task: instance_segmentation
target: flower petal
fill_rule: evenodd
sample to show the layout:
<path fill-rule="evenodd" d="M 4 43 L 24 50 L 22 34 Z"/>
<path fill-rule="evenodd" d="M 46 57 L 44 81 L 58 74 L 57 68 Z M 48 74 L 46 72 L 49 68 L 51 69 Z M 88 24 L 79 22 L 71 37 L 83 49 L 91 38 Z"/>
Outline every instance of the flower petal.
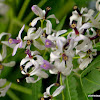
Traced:
<path fill-rule="evenodd" d="M 51 34 L 52 29 L 52 25 L 50 21 L 49 20 L 45 20 L 47 21 L 46 26 L 46 34 Z"/>
<path fill-rule="evenodd" d="M 64 86 L 60 86 L 53 92 L 52 96 L 54 97 L 58 95 L 59 95 L 64 88 Z"/>
<path fill-rule="evenodd" d="M 11 34 L 9 33 L 4 33 L 4 32 L 0 34 L 0 41 L 1 39 L 4 35 L 9 35 L 7 36 L 11 37 Z"/>
<path fill-rule="evenodd" d="M 2 59 L 4 59 L 5 58 L 7 54 L 6 55 L 7 50 L 6 52 L 6 46 L 4 45 L 2 45 L 3 52 L 2 53 Z"/>
<path fill-rule="evenodd" d="M 40 43 L 34 40 L 33 45 L 40 50 L 44 50 L 45 48 L 45 46 L 40 44 Z"/>
<path fill-rule="evenodd" d="M 60 35 L 65 34 L 63 33 L 67 32 L 67 30 L 60 30 L 62 31 L 58 31 L 56 34 L 56 38 L 57 37 Z"/>
<path fill-rule="evenodd" d="M 19 46 L 19 44 L 18 44 L 14 47 L 12 55 L 13 57 L 16 53 Z"/>
<path fill-rule="evenodd" d="M 31 67 L 33 65 L 32 62 L 28 62 L 25 66 L 25 68 L 24 68 L 26 73 L 27 73 L 27 69 Z"/>
<path fill-rule="evenodd" d="M 41 17 L 42 19 L 45 15 L 45 14 L 43 10 L 36 5 L 33 5 L 31 8 L 32 10 L 36 15 Z"/>
<path fill-rule="evenodd" d="M 20 67 L 21 66 L 26 63 L 26 62 L 30 60 L 30 58 L 29 57 L 25 57 L 27 58 L 22 59 L 20 63 Z"/>
<path fill-rule="evenodd" d="M 0 79 L 0 87 L 1 87 L 6 83 L 6 79 Z"/>
<path fill-rule="evenodd" d="M 2 65 L 12 67 L 15 65 L 15 61 L 12 61 L 8 63 L 2 63 Z"/>
<path fill-rule="evenodd" d="M 54 18 L 55 19 L 57 24 L 59 23 L 59 21 L 55 16 L 53 13 L 51 16 L 50 14 L 47 18 L 47 19 L 52 18 Z"/>
<path fill-rule="evenodd" d="M 37 23 L 38 20 L 43 19 L 40 17 L 36 17 L 38 18 L 33 19 L 31 23 L 30 24 L 33 28 Z"/>
<path fill-rule="evenodd" d="M 10 87 L 11 86 L 11 82 L 10 84 L 3 88 L 0 88 L 0 97 L 3 96 L 7 95 L 6 94 L 6 93 Z"/>
<path fill-rule="evenodd" d="M 19 32 L 18 37 L 20 40 L 21 38 L 21 34 L 24 29 L 25 25 L 23 25 L 23 26 Z"/>
<path fill-rule="evenodd" d="M 35 81 L 33 77 L 26 77 L 26 82 L 29 83 L 35 83 L 41 79 L 39 76 Z"/>

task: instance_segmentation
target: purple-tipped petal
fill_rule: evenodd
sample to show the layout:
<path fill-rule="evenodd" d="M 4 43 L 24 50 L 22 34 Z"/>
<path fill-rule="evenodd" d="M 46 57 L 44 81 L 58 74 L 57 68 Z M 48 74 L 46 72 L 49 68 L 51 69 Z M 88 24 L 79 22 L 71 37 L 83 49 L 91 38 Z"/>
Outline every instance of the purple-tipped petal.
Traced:
<path fill-rule="evenodd" d="M 42 19 L 44 15 L 45 15 L 42 10 L 42 9 L 37 6 L 38 5 L 33 5 L 31 8 L 34 13 L 38 16 L 42 17 Z"/>
<path fill-rule="evenodd" d="M 43 63 L 40 67 L 46 70 L 52 69 L 53 66 L 47 61 L 45 60 L 43 60 Z"/>
<path fill-rule="evenodd" d="M 24 29 L 25 25 L 23 25 L 23 26 L 19 32 L 18 37 L 20 40 L 21 38 L 21 34 Z"/>
<path fill-rule="evenodd" d="M 16 44 L 22 42 L 20 40 L 16 40 L 16 39 L 9 38 L 8 41 L 9 44 Z"/>
<path fill-rule="evenodd" d="M 51 41 L 47 39 L 46 41 L 45 39 L 45 47 L 50 48 L 55 47 L 54 43 Z"/>
<path fill-rule="evenodd" d="M 22 48 L 23 41 L 22 43 L 22 40 L 19 44 L 19 48 Z"/>
<path fill-rule="evenodd" d="M 13 57 L 15 55 L 17 50 L 19 46 L 19 44 L 18 44 L 14 47 L 12 55 Z"/>

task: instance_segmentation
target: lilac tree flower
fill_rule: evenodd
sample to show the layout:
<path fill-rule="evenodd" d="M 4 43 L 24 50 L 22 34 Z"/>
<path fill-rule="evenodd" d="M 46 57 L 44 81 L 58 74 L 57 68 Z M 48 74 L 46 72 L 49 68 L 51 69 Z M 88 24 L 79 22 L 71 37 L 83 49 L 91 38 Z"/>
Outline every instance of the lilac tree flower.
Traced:
<path fill-rule="evenodd" d="M 5 86 L 4 88 L 4 86 L 6 83 L 6 79 L 0 79 L 0 97 L 2 97 L 6 95 L 6 93 L 10 87 L 11 86 L 11 82 L 10 84 Z"/>
<path fill-rule="evenodd" d="M 96 8 L 99 12 L 100 10 L 100 0 L 97 0 L 96 3 Z"/>
<path fill-rule="evenodd" d="M 62 85 L 57 88 L 51 95 L 50 90 L 54 85 L 55 87 L 55 83 L 52 84 L 48 87 L 46 88 L 46 92 L 44 92 L 44 97 L 43 97 L 39 100 L 46 100 L 44 99 L 53 100 L 53 97 L 55 97 L 61 93 L 61 92 L 64 88 L 64 86 Z"/>
<path fill-rule="evenodd" d="M 32 51 L 34 52 L 31 52 L 31 55 L 28 51 L 27 54 L 27 56 L 23 59 L 22 60 L 20 64 L 21 68 L 21 73 L 24 75 L 26 75 L 25 79 L 26 77 L 26 82 L 29 83 L 34 83 L 38 81 L 42 78 L 47 78 L 48 76 L 48 74 L 41 70 L 43 69 L 39 66 L 43 64 L 43 58 L 37 54 L 39 54 L 40 53 L 36 51 Z M 33 76 L 36 75 L 38 77 L 37 80 L 34 80 Z M 30 71 L 27 70 L 31 69 L 30 70 Z"/>
<path fill-rule="evenodd" d="M 42 68 L 46 70 L 52 69 L 53 67 L 53 65 L 48 62 L 49 61 L 43 60 L 43 64 L 39 66 Z"/>
<path fill-rule="evenodd" d="M 84 8 L 82 7 L 80 12 L 77 6 L 74 6 L 74 10 L 76 10 L 72 12 L 72 16 L 70 18 L 70 23 L 71 25 L 73 21 L 77 21 L 77 27 L 79 28 L 82 24 L 83 16 L 84 18 L 84 22 L 87 22 L 94 13 L 94 10 L 90 9 L 89 11 L 86 7 Z M 85 12 L 85 13 L 84 14 L 84 12 Z"/>
<path fill-rule="evenodd" d="M 33 44 L 33 45 L 40 50 L 44 50 L 45 48 L 45 46 L 40 44 L 36 39 L 39 39 L 43 32 L 43 30 L 39 27 L 37 31 L 35 32 L 34 33 L 35 29 L 36 28 L 29 28 L 28 33 L 27 31 L 27 36 L 24 37 L 24 41 L 25 40 L 29 41 L 27 42 L 28 44 L 26 45 L 31 45 L 31 40 Z"/>
<path fill-rule="evenodd" d="M 15 55 L 18 48 L 22 48 L 22 44 L 23 42 L 21 38 L 21 34 L 24 29 L 25 25 L 23 25 L 23 26 L 19 32 L 18 37 L 15 39 L 9 38 L 8 42 L 11 46 L 11 44 L 16 44 L 16 45 L 13 50 L 12 56 L 14 56 Z"/>
<path fill-rule="evenodd" d="M 3 69 L 5 65 L 6 66 L 13 67 L 15 65 L 15 61 L 11 61 L 8 63 L 3 63 L 4 58 L 7 56 L 7 52 L 6 54 L 7 50 L 6 52 L 6 46 L 4 45 L 2 45 L 2 52 L 3 50 L 2 55 L 0 52 L 0 74 Z"/>

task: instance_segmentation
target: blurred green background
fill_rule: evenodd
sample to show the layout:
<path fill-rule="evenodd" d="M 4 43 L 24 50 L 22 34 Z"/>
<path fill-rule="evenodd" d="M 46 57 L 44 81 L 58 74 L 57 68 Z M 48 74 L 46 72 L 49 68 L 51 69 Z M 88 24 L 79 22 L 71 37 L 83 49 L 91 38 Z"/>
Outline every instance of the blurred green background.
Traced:
<path fill-rule="evenodd" d="M 11 33 L 12 34 L 12 38 L 16 38 L 17 35 L 23 24 L 25 24 L 25 29 L 23 35 L 23 36 L 26 35 L 27 31 L 29 27 L 29 24 L 36 16 L 31 10 L 32 5 L 37 5 L 43 9 L 44 9 L 48 6 L 50 6 L 52 8 L 48 15 L 52 14 L 56 14 L 54 15 L 62 22 L 58 25 L 57 26 L 54 19 L 50 19 L 53 24 L 53 29 L 57 30 L 64 29 L 68 29 L 69 27 L 69 17 L 71 16 L 74 4 L 75 6 L 76 4 L 79 8 L 80 9 L 82 7 L 86 7 L 91 8 L 95 10 L 95 4 L 96 0 L 0 0 L 0 33 L 5 32 Z M 38 98 L 42 96 L 42 95 L 45 90 L 45 88 L 54 82 L 55 82 L 56 76 L 52 75 L 47 79 L 44 79 L 34 84 L 29 84 L 24 81 L 18 84 L 16 81 L 16 79 L 22 77 L 21 73 L 20 72 L 20 63 L 21 59 L 25 57 L 24 50 L 19 49 L 14 57 L 11 56 L 13 50 L 12 49 L 8 47 L 7 49 L 7 53 L 8 55 L 4 61 L 5 62 L 12 61 L 10 60 L 15 60 L 16 62 L 16 63 L 15 67 L 11 68 L 5 67 L 0 76 L 0 78 L 5 78 L 8 80 L 8 84 L 10 82 L 12 82 L 12 86 L 11 87 L 8 91 L 6 96 L 5 97 L 1 97 L 0 100 L 38 100 Z M 60 95 L 54 100 L 62 100 Z M 40 24 L 38 21 L 38 25 Z M 1 43 L 0 46 L 1 48 Z M 5 39 L 4 37 L 3 39 Z M 21 53 L 21 57 L 20 55 Z"/>

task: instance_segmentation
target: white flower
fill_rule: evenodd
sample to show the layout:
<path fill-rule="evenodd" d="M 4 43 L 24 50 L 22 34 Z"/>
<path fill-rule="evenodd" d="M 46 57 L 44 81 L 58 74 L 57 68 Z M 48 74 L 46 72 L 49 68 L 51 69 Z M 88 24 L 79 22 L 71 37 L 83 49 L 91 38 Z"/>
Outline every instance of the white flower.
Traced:
<path fill-rule="evenodd" d="M 21 37 L 21 34 L 24 29 L 25 25 L 23 25 L 23 26 L 19 32 L 18 37 L 15 39 L 9 38 L 8 42 L 10 43 L 8 44 L 16 44 L 16 45 L 13 50 L 12 56 L 14 56 L 15 55 L 18 48 L 22 48 L 22 44 L 23 44 Z"/>
<path fill-rule="evenodd" d="M 4 87 L 3 87 L 6 82 L 6 79 L 0 79 L 0 97 L 1 97 L 6 95 L 6 93 L 10 87 L 11 85 L 11 83 L 8 85 Z"/>
<path fill-rule="evenodd" d="M 94 12 L 92 9 L 88 10 L 85 6 L 85 8 L 82 7 L 80 12 L 77 7 L 78 6 L 73 7 L 75 8 L 75 11 L 72 12 L 72 16 L 70 18 L 70 23 L 71 25 L 73 21 L 77 21 L 77 28 L 81 27 L 83 18 L 84 16 L 84 22 L 87 22 L 94 13 Z M 84 14 L 84 12 L 85 12 L 85 13 Z"/>
<path fill-rule="evenodd" d="M 48 7 L 47 7 L 46 11 L 44 10 L 43 10 L 36 5 L 33 5 L 32 8 L 31 8 L 34 13 L 38 16 L 40 16 L 36 18 L 31 22 L 31 26 L 34 27 L 36 24 L 38 20 L 44 19 L 47 23 L 46 24 L 46 28 L 50 30 L 52 29 L 52 25 L 50 21 L 47 19 L 52 18 L 56 19 L 56 23 L 59 23 L 58 19 L 56 18 L 54 14 L 51 15 L 47 17 L 47 15 L 48 11 L 52 8 Z M 51 31 L 47 31 L 48 34 L 52 32 Z"/>
<path fill-rule="evenodd" d="M 97 50 L 95 48 L 94 50 L 92 46 L 90 49 L 89 48 L 87 52 L 80 52 L 77 54 L 81 57 L 78 59 L 79 65 L 80 63 L 79 67 L 82 71 L 83 70 L 87 67 L 90 62 L 91 64 L 92 59 L 93 61 L 93 56 L 96 56 L 97 54 Z"/>
<path fill-rule="evenodd" d="M 1 72 L 5 65 L 6 66 L 13 67 L 15 65 L 15 61 L 11 61 L 7 63 L 3 63 L 3 61 L 7 54 L 6 51 L 7 53 L 6 48 L 6 46 L 4 45 L 2 45 L 2 50 L 3 48 L 2 52 L 3 50 L 2 55 L 0 52 L 0 74 Z"/>
<path fill-rule="evenodd" d="M 73 68 L 72 65 L 70 67 L 70 63 L 69 61 L 69 66 L 67 66 L 65 65 L 65 61 L 60 62 L 60 60 L 56 60 L 54 64 L 55 67 L 48 71 L 52 74 L 58 74 L 56 73 L 60 72 L 64 75 L 66 76 L 70 74 Z"/>
<path fill-rule="evenodd" d="M 92 17 L 90 18 L 92 22 L 91 25 L 92 23 L 92 27 L 94 27 L 100 29 L 100 12 L 99 14 L 96 18 Z"/>
<path fill-rule="evenodd" d="M 96 8 L 99 12 L 100 10 L 100 0 L 97 0 L 96 3 Z"/>
<path fill-rule="evenodd" d="M 48 35 L 47 39 L 51 40 L 52 41 L 57 42 L 55 43 L 57 46 L 59 51 L 62 52 L 63 52 L 63 47 L 66 42 L 66 38 L 59 35 L 65 34 L 63 33 L 67 32 L 67 30 L 61 30 L 56 33 L 51 34 L 53 35 Z"/>
<path fill-rule="evenodd" d="M 20 64 L 21 68 L 21 73 L 24 75 L 26 75 L 25 79 L 26 77 L 26 82 L 29 83 L 34 83 L 41 79 L 42 78 L 47 78 L 48 76 L 48 74 L 41 70 L 43 69 L 39 66 L 43 64 L 43 58 L 37 54 L 39 54 L 39 52 L 35 51 L 31 51 L 31 55 L 29 52 L 28 55 L 23 59 L 22 60 Z M 37 80 L 34 80 L 34 78 L 30 76 L 34 76 L 34 75 L 38 76 Z M 28 69 L 30 69 L 29 73 L 28 70 Z"/>
<path fill-rule="evenodd" d="M 31 41 L 32 41 L 34 46 L 40 50 L 44 50 L 45 48 L 45 46 L 40 44 L 37 40 L 36 42 L 36 39 L 40 38 L 41 34 L 42 36 L 43 30 L 39 27 L 37 31 L 35 32 L 34 33 L 35 29 L 36 28 L 30 28 L 28 29 L 27 36 L 24 37 L 24 40 L 27 40 L 27 45 L 31 45 Z"/>
<path fill-rule="evenodd" d="M 42 98 L 44 98 L 44 100 L 47 98 L 49 99 L 47 100 L 54 100 L 51 98 L 55 97 L 61 93 L 61 92 L 64 88 L 64 86 L 62 85 L 57 88 L 51 95 L 50 90 L 54 85 L 55 87 L 55 83 L 53 84 L 52 84 L 48 87 L 46 88 L 46 92 L 44 92 L 44 97 L 43 97 L 40 99 L 42 100 Z"/>

